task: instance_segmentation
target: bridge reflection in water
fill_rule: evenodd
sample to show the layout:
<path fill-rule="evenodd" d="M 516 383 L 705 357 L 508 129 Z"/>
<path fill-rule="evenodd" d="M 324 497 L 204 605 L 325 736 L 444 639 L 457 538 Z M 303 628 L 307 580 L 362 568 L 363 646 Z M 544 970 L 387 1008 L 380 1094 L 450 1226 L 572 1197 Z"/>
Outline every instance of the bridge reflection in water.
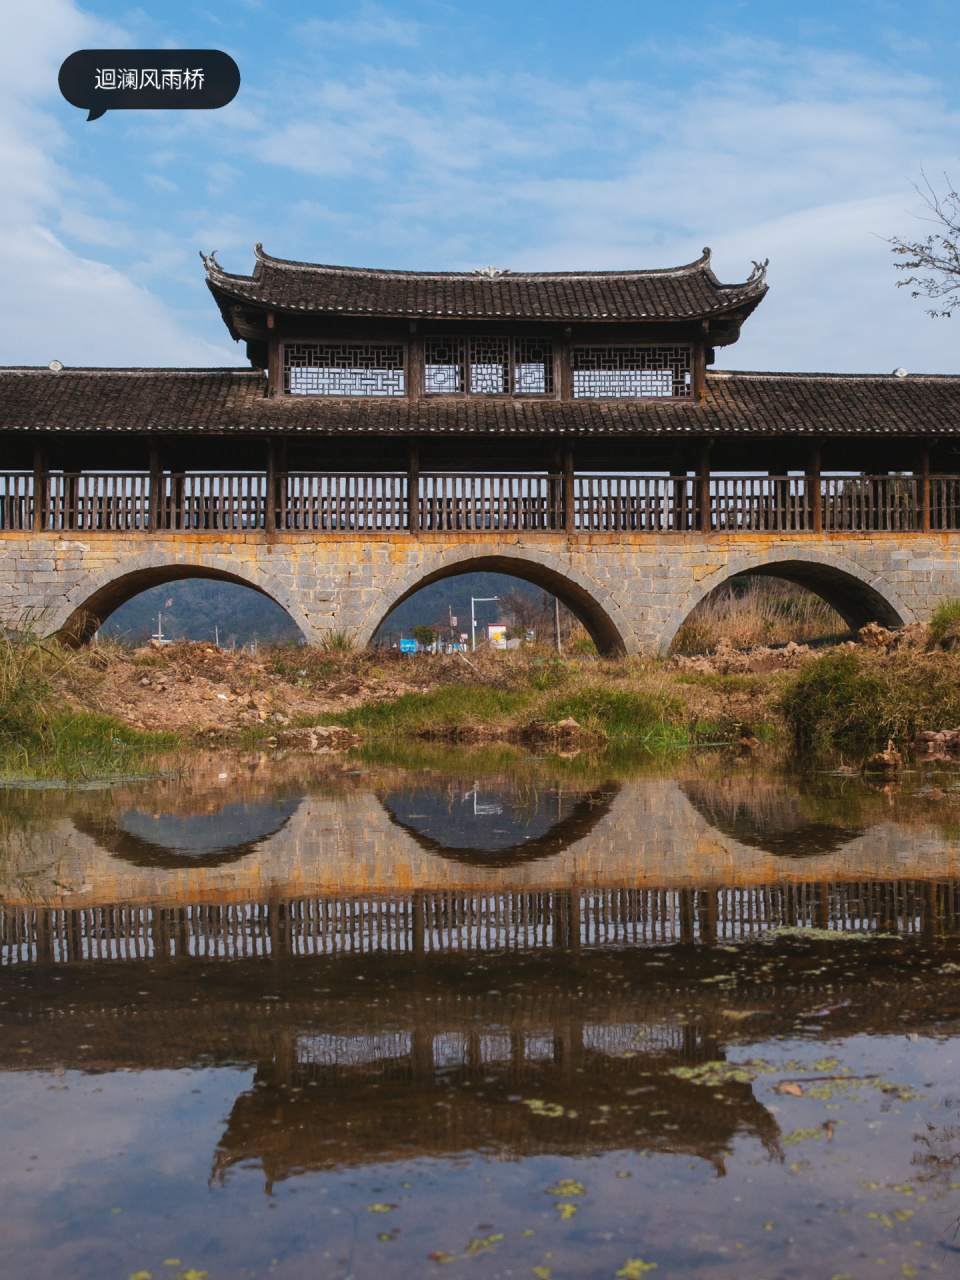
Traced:
<path fill-rule="evenodd" d="M 789 780 L 772 773 L 632 777 L 555 778 L 538 766 L 474 778 L 390 769 L 346 770 L 343 765 L 311 780 L 264 764 L 231 762 L 198 778 L 117 787 L 111 792 L 22 794 L 23 825 L 11 829 L 0 922 L 0 962 L 7 964 L 186 956 L 226 959 L 253 955 L 403 954 L 722 942 L 753 937 L 784 924 L 865 931 L 942 932 L 958 925 L 960 864 L 947 810 L 940 821 L 928 806 L 837 779 Z"/>
<path fill-rule="evenodd" d="M 740 1055 L 756 1040 L 954 1033 L 960 1013 L 952 973 L 960 953 L 960 878 L 950 837 L 923 805 L 855 784 L 722 774 L 557 780 L 539 766 L 473 778 L 385 769 L 294 777 L 266 767 L 212 766 L 208 777 L 67 796 L 20 796 L 20 846 L 12 828 L 0 928 L 0 952 L 9 980 L 0 1070 L 115 1071 L 246 1065 L 255 1074 L 234 1098 L 210 1159 L 212 1177 L 225 1181 L 254 1161 L 267 1188 L 306 1172 L 481 1151 L 504 1159 L 627 1151 L 684 1153 L 706 1159 L 720 1175 L 736 1136 L 754 1138 L 774 1160 L 784 1155 L 779 1123 L 747 1078 L 705 1085 L 694 1069 Z M 763 940 L 783 925 L 815 927 L 811 940 Z M 865 946 L 838 940 L 848 932 L 899 937 Z M 919 985 L 911 955 L 940 957 Z M 771 981 L 774 962 L 788 977 Z"/>

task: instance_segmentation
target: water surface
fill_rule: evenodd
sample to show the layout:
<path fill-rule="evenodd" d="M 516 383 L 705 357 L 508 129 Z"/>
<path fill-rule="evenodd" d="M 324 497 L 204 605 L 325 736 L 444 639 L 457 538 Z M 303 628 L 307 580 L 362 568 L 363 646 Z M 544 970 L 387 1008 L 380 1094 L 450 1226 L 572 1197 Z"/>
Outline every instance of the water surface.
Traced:
<path fill-rule="evenodd" d="M 960 771 L 942 762 L 881 788 L 830 771 L 706 755 L 662 763 L 481 753 L 330 757 L 202 756 L 181 775 L 90 792 L 5 792 L 0 800 L 0 1124 L 4 1212 L 1 1273 L 37 1277 L 282 1277 L 485 1276 L 566 1277 L 703 1276 L 719 1280 L 960 1274 L 960 803 Z"/>

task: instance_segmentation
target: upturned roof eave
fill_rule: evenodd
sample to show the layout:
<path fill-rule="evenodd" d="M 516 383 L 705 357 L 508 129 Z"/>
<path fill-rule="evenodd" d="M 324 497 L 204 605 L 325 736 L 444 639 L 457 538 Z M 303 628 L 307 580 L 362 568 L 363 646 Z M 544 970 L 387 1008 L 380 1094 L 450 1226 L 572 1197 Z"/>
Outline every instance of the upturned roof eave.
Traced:
<path fill-rule="evenodd" d="M 340 306 L 294 306 L 263 296 L 257 296 L 241 290 L 233 291 L 224 287 L 220 280 L 208 278 L 206 284 L 217 301 L 224 320 L 234 337 L 239 340 L 232 322 L 231 307 L 235 305 L 291 317 L 309 316 L 399 320 L 430 319 L 471 322 L 480 321 L 511 321 L 565 324 L 688 323 L 741 311 L 745 319 L 759 304 L 770 288 L 764 284 L 754 291 L 716 300 L 716 305 L 681 313 L 645 312 L 590 314 L 535 313 L 515 311 L 474 311 L 431 308 L 378 309 Z"/>

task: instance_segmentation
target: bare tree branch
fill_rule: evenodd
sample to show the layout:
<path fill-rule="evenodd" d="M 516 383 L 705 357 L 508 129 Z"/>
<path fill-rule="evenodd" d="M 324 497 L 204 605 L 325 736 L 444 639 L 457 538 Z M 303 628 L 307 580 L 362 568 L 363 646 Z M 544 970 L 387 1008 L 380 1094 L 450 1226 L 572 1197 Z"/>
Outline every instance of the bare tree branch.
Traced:
<path fill-rule="evenodd" d="M 910 273 L 896 282 L 899 287 L 914 286 L 910 295 L 915 298 L 923 296 L 945 300 L 945 305 L 927 311 L 930 316 L 950 318 L 953 308 L 960 306 L 960 196 L 954 188 L 948 175 L 944 174 L 947 190 L 942 196 L 938 193 L 923 173 L 923 186 L 916 185 L 916 189 L 923 199 L 932 216 L 928 219 L 940 228 L 920 241 L 908 241 L 896 236 L 888 240 L 894 254 L 906 260 L 894 263 L 897 270 Z"/>

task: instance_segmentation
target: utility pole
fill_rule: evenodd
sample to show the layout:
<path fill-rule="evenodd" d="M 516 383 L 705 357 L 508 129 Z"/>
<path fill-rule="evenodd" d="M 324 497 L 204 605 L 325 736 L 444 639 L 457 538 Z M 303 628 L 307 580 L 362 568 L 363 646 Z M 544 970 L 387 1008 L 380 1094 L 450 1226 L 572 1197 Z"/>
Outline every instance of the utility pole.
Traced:
<path fill-rule="evenodd" d="M 476 623 L 474 603 L 481 602 L 490 602 L 499 600 L 499 596 L 484 598 L 471 596 L 471 651 L 475 651 L 476 646 L 475 639 Z"/>
<path fill-rule="evenodd" d="M 554 597 L 554 621 L 555 643 L 558 654 L 562 653 L 560 619 L 560 605 L 559 598 Z"/>

